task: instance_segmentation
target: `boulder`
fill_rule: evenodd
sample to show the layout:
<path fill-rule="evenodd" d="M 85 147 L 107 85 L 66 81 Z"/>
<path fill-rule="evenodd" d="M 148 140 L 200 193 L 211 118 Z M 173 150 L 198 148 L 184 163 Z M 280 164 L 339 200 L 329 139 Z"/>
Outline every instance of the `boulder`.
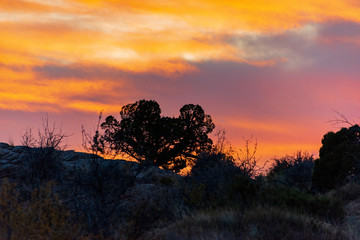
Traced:
<path fill-rule="evenodd" d="M 11 146 L 9 144 L 5 143 L 0 143 L 0 148 L 7 149 L 11 149 Z"/>
<path fill-rule="evenodd" d="M 7 148 L 1 148 L 0 146 L 0 158 L 1 158 L 5 155 L 6 155 L 8 154 L 12 151 Z"/>

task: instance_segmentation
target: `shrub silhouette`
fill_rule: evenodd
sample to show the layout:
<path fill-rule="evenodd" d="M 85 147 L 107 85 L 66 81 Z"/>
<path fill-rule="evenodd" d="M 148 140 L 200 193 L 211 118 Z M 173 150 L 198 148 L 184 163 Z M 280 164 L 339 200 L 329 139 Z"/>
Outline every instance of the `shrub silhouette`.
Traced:
<path fill-rule="evenodd" d="M 275 158 L 273 165 L 269 168 L 268 178 L 274 181 L 278 181 L 291 187 L 295 187 L 301 190 L 310 190 L 312 185 L 312 176 L 314 164 L 314 160 L 313 156 L 300 151 L 293 155 L 287 155 L 283 157 L 279 158 Z"/>
<path fill-rule="evenodd" d="M 61 180 L 64 167 L 61 159 L 61 155 L 67 146 L 63 143 L 66 138 L 70 136 L 69 134 L 63 133 L 61 127 L 56 126 L 56 124 L 50 125 L 47 117 L 44 117 L 42 124 L 42 129 L 38 130 L 37 136 L 33 135 L 32 129 L 27 129 L 25 133 L 22 137 L 22 145 L 25 147 L 24 150 L 25 155 L 22 160 L 23 164 L 23 168 L 19 176 L 27 183 L 38 185 L 51 180 Z"/>
<path fill-rule="evenodd" d="M 235 165 L 232 159 L 223 154 L 219 153 L 212 154 L 210 153 L 204 153 L 200 155 L 195 164 L 192 168 L 190 174 L 190 182 L 189 197 L 190 203 L 198 207 L 215 207 L 218 205 L 224 204 L 225 201 L 228 201 L 226 194 L 227 189 L 235 174 L 242 172 Z"/>
<path fill-rule="evenodd" d="M 319 158 L 315 162 L 313 177 L 314 186 L 321 191 L 326 191 L 343 184 L 347 177 L 357 173 L 360 169 L 356 166 L 359 164 L 360 152 L 360 147 L 359 143 L 360 139 L 360 128 L 357 124 L 348 128 L 343 128 L 339 131 L 335 133 L 333 132 L 329 132 L 325 134 L 322 140 L 322 146 L 320 149 Z"/>
<path fill-rule="evenodd" d="M 231 204 L 239 205 L 241 206 L 248 203 L 256 193 L 258 186 L 248 173 L 247 169 L 241 168 L 241 165 L 237 166 L 234 159 L 230 156 L 220 153 L 202 153 L 197 160 L 190 173 L 190 182 L 191 184 L 189 194 L 190 203 L 198 207 L 204 207 L 215 208 L 222 205 Z"/>
<path fill-rule="evenodd" d="M 99 145 L 102 152 L 107 149 L 111 150 L 116 154 L 120 153 L 125 154 L 137 160 L 138 162 L 162 167 L 168 169 L 179 171 L 187 166 L 189 160 L 194 160 L 200 152 L 210 150 L 213 141 L 207 136 L 214 129 L 214 125 L 210 116 L 205 114 L 204 110 L 198 105 L 189 104 L 185 105 L 181 108 L 179 117 L 162 117 L 160 106 L 156 101 L 150 100 L 141 100 L 124 106 L 123 106 L 120 112 L 121 121 L 117 121 L 113 116 L 108 116 L 101 126 L 104 131 L 103 135 L 96 134 L 95 136 L 99 138 L 94 140 Z"/>

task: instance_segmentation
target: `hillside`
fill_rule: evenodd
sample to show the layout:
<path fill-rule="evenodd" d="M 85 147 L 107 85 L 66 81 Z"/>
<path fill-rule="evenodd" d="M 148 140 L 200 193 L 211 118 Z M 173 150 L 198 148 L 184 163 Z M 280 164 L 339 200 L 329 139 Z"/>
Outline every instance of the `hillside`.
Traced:
<path fill-rule="evenodd" d="M 284 186 L 269 180 L 270 175 L 250 179 L 241 174 L 238 167 L 230 164 L 218 154 L 207 155 L 203 157 L 204 166 L 195 168 L 190 176 L 180 176 L 170 171 L 123 160 L 107 160 L 95 155 L 71 151 L 59 151 L 49 148 L 31 148 L 0 143 L 0 173 L 2 185 L 0 193 L 0 239 L 360 239 L 359 222 L 360 185 L 354 181 L 327 193 L 312 193 L 295 186 Z"/>

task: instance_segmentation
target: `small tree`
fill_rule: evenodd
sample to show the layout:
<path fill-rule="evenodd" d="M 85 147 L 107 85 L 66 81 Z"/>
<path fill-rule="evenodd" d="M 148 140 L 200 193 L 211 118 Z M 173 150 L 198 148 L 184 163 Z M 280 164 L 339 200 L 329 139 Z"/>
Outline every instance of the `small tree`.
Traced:
<path fill-rule="evenodd" d="M 178 171 L 186 167 L 189 161 L 194 160 L 200 152 L 211 150 L 212 140 L 207 136 L 214 129 L 214 125 L 210 116 L 205 114 L 204 110 L 198 105 L 189 104 L 185 105 L 181 108 L 179 117 L 162 117 L 160 106 L 156 101 L 150 100 L 141 100 L 122 107 L 120 114 L 121 120 L 119 121 L 112 116 L 108 116 L 101 126 L 104 132 L 99 138 L 99 142 L 102 150 L 111 149 L 115 155 L 120 153 L 131 157 L 141 163 L 158 166 L 176 171 Z"/>

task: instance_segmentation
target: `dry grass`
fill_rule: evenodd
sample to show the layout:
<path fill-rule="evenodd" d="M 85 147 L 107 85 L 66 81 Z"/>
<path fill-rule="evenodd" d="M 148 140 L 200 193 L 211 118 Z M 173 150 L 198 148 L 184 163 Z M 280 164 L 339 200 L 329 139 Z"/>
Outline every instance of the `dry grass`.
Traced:
<path fill-rule="evenodd" d="M 274 240 L 281 239 L 302 239 L 307 240 L 316 239 L 320 240 L 321 239 L 325 240 L 330 239 L 346 239 L 340 228 L 336 225 L 331 224 L 322 220 L 306 215 L 295 213 L 285 209 L 269 208 L 258 207 L 247 212 L 243 220 L 247 227 L 244 239 Z"/>
<path fill-rule="evenodd" d="M 174 239 L 201 240 L 205 239 L 209 240 L 222 239 L 231 240 L 235 239 L 254 240 L 274 240 L 287 239 L 291 240 L 295 239 L 300 240 L 329 240 L 327 239 L 339 240 L 348 239 L 340 227 L 312 217 L 298 214 L 284 209 L 258 207 L 253 209 L 249 210 L 242 214 L 236 210 L 219 210 L 211 212 L 205 212 L 184 218 L 167 228 L 160 230 L 154 239 Z"/>
<path fill-rule="evenodd" d="M 349 240 L 350 239 L 360 239 L 360 200 L 356 200 L 347 204 L 345 208 L 346 214 L 346 216 L 344 220 L 343 227 L 345 233 Z"/>
<path fill-rule="evenodd" d="M 327 193 L 326 195 L 332 198 L 337 198 L 344 202 L 349 203 L 347 202 L 353 201 L 359 198 L 360 198 L 360 184 L 355 182 L 351 182 Z"/>

